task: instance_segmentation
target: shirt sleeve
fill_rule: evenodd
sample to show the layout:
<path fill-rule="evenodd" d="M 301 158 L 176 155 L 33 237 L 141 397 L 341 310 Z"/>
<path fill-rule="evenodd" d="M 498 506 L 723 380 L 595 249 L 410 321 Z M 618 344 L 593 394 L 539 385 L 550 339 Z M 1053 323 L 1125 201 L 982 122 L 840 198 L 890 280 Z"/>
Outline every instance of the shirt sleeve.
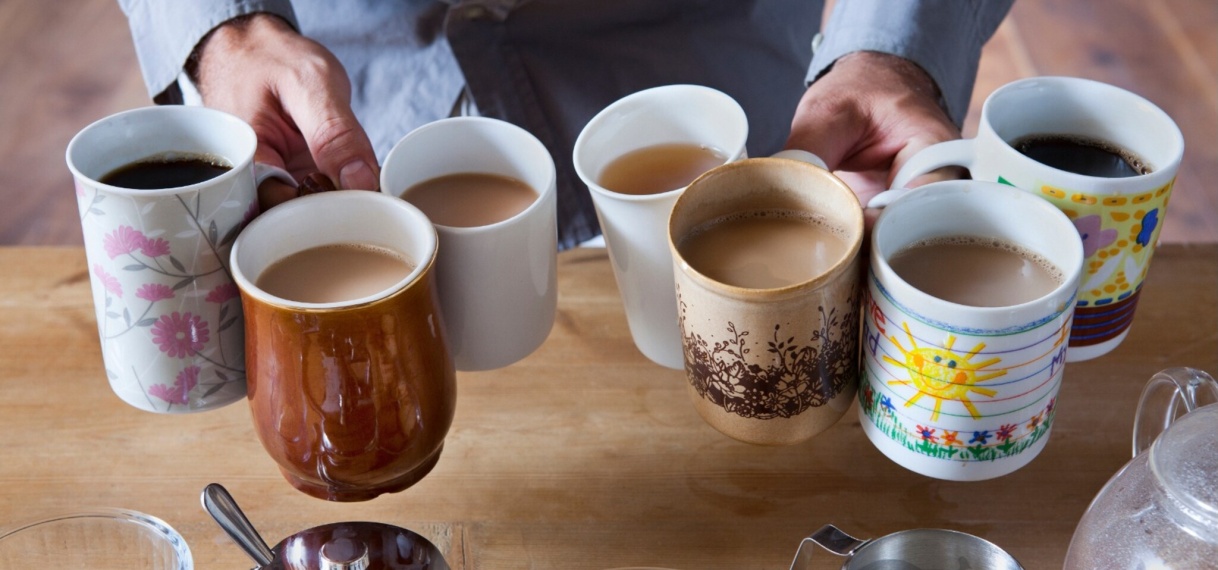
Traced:
<path fill-rule="evenodd" d="M 290 0 L 193 0 L 186 2 L 175 0 L 118 0 L 127 17 L 143 78 L 150 96 L 156 100 L 175 84 L 190 54 L 201 39 L 215 27 L 233 18 L 247 14 L 262 12 L 275 14 L 299 29 Z"/>
<path fill-rule="evenodd" d="M 1014 0 L 838 0 L 835 4 L 821 41 L 816 47 L 806 80 L 809 84 L 826 72 L 838 58 L 855 51 L 876 51 L 901 56 L 919 65 L 937 84 L 950 117 L 958 126 L 963 123 L 973 90 L 982 48 L 1004 19 Z"/>

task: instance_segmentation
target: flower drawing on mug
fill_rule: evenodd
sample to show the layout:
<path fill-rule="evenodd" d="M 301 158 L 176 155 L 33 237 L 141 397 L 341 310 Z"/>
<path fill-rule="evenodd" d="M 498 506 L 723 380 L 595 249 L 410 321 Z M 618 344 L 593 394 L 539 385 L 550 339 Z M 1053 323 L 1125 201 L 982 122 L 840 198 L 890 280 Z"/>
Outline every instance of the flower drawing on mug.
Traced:
<path fill-rule="evenodd" d="M 169 314 L 161 316 L 151 327 L 152 342 L 156 344 L 161 351 L 171 357 L 182 358 L 194 355 L 204 348 L 209 339 L 209 328 L 207 322 L 196 315 L 189 313 L 181 314 L 175 311 Z"/>
<path fill-rule="evenodd" d="M 205 301 L 211 303 L 218 303 L 222 304 L 230 300 L 239 298 L 239 288 L 234 282 L 226 282 L 218 285 L 208 292 Z"/>
<path fill-rule="evenodd" d="M 1151 210 L 1144 215 L 1140 226 L 1135 226 L 1136 235 L 1132 236 L 1137 245 L 1147 247 L 1150 243 L 1151 239 L 1158 224 L 1159 208 Z"/>
<path fill-rule="evenodd" d="M 749 356 L 758 345 L 747 341 L 751 331 L 738 330 L 733 322 L 726 323 L 727 339 L 711 344 L 697 333 L 685 333 L 686 306 L 678 288 L 679 321 L 685 340 L 685 363 L 691 384 L 699 395 L 727 411 L 742 417 L 756 419 L 791 418 L 809 409 L 824 405 L 835 398 L 857 376 L 847 353 L 855 346 L 852 341 L 857 335 L 858 312 L 853 310 L 844 316 L 818 306 L 822 327 L 805 340 L 782 334 L 782 324 L 774 325 L 770 338 L 764 341 L 768 358 L 757 359 Z"/>
<path fill-rule="evenodd" d="M 162 300 L 168 300 L 174 298 L 174 293 L 173 289 L 165 285 L 157 283 L 148 283 L 140 287 L 136 292 L 136 296 L 152 303 Z"/>
<path fill-rule="evenodd" d="M 1083 244 L 1085 257 L 1090 257 L 1100 250 L 1107 247 L 1115 241 L 1118 233 L 1116 229 L 1103 229 L 1101 217 L 1096 214 L 1075 219 L 1074 224 L 1078 231 Z"/>
<path fill-rule="evenodd" d="M 123 296 L 121 283 L 112 275 L 105 270 L 100 264 L 94 264 L 93 269 L 95 275 L 100 282 L 107 293 L 119 298 Z M 110 303 L 110 300 L 107 296 L 107 307 Z"/>
<path fill-rule="evenodd" d="M 148 393 L 170 404 L 185 405 L 189 403 L 189 394 L 198 384 L 200 370 L 198 366 L 191 365 L 183 369 L 176 377 L 174 384 L 170 386 L 163 384 L 154 384 L 149 388 Z"/>
<path fill-rule="evenodd" d="M 126 254 L 130 254 L 140 249 L 143 245 L 147 238 L 143 233 L 127 225 L 122 225 L 105 236 L 104 241 L 104 247 L 107 254 L 112 260 L 121 255 Z"/>
<path fill-rule="evenodd" d="M 880 432 L 897 444 L 918 454 L 933 458 L 967 462 L 990 462 L 1015 456 L 1034 445 L 1047 435 L 1053 425 L 1054 398 L 1050 398 L 1049 403 L 1039 409 L 1025 422 L 1014 423 L 1008 422 L 963 432 L 931 424 L 923 424 L 914 419 L 902 417 L 889 397 L 878 394 L 868 382 L 859 392 L 861 410 Z"/>
<path fill-rule="evenodd" d="M 128 370 L 106 369 L 112 379 L 124 374 L 133 374 L 152 404 L 153 399 L 163 401 L 171 408 L 176 405 L 191 406 L 191 394 L 201 385 L 200 378 L 207 378 L 205 394 L 194 396 L 199 400 L 209 397 L 231 383 L 244 381 L 244 366 L 237 354 L 226 354 L 222 337 L 226 332 L 239 333 L 240 309 L 232 306 L 239 298 L 239 290 L 227 277 L 228 272 L 220 252 L 246 223 L 254 207 L 221 238 L 217 224 L 198 215 L 199 207 L 191 208 L 188 201 L 178 199 L 194 229 L 180 232 L 172 238 L 190 240 L 201 237 L 204 248 L 216 254 L 207 256 L 215 260 L 200 269 L 190 269 L 173 253 L 174 243 L 162 236 L 165 230 L 153 229 L 140 230 L 126 223 L 102 233 L 103 262 L 92 265 L 93 272 L 103 291 L 105 310 L 99 324 L 102 340 L 107 344 L 136 331 L 146 331 L 148 342 L 165 357 L 187 361 L 188 366 L 178 373 L 173 383 L 146 384 L 147 380 L 134 368 Z M 182 310 L 193 297 L 201 297 L 203 302 L 216 307 L 214 314 L 205 315 L 197 310 Z M 105 213 L 94 206 L 101 199 L 95 198 L 89 202 L 98 221 L 105 220 Z M 192 289 L 217 280 L 221 281 L 203 292 Z M 134 289 L 134 298 L 124 298 L 124 285 Z M 141 209 L 144 214 L 153 209 L 150 202 Z M 115 264 L 109 270 L 105 265 L 106 257 Z"/>

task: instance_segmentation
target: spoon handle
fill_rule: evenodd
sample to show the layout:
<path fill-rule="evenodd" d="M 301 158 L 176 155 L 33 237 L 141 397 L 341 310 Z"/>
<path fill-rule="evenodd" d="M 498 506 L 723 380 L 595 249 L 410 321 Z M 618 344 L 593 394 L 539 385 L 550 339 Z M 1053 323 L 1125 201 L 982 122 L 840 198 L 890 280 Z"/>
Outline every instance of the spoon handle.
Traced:
<path fill-rule="evenodd" d="M 271 550 L 225 488 L 219 484 L 213 483 L 206 486 L 201 495 L 201 500 L 204 508 L 227 534 L 261 567 L 269 566 L 275 556 Z"/>

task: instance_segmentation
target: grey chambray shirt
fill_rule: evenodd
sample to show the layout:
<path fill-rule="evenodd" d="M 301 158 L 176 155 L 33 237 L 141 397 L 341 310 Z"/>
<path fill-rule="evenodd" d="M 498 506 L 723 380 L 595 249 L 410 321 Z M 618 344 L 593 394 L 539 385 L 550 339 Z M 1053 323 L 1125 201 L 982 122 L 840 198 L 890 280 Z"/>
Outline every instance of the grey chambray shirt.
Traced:
<path fill-rule="evenodd" d="M 600 110 L 626 94 L 663 84 L 690 83 L 716 88 L 738 100 L 749 119 L 748 155 L 765 156 L 782 149 L 797 104 L 807 85 L 848 52 L 868 50 L 897 54 L 918 63 L 937 82 L 950 115 L 959 125 L 967 112 L 982 47 L 1004 18 L 1014 0 L 838 0 L 814 57 L 811 44 L 821 23 L 822 2 L 817 0 L 214 0 L 118 0 L 128 18 L 148 93 L 158 102 L 181 102 L 182 68 L 197 43 L 214 27 L 236 16 L 258 12 L 274 13 L 332 51 L 347 69 L 353 88 L 352 107 L 382 161 L 394 144 L 415 127 L 449 115 L 466 85 L 479 114 L 507 120 L 530 131 L 550 149 L 558 171 L 559 243 L 565 249 L 600 233 L 590 196 L 571 166 L 572 147 L 582 127 Z"/>

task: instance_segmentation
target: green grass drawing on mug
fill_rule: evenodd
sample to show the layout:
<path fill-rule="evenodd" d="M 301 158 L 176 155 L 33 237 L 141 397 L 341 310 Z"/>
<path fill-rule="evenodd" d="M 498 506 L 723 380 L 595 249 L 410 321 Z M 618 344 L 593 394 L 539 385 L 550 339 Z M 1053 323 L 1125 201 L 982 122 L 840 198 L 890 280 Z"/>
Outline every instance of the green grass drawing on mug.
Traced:
<path fill-rule="evenodd" d="M 918 425 L 915 431 L 908 430 L 897 420 L 895 407 L 890 398 L 873 390 L 868 384 L 859 393 L 860 404 L 865 414 L 880 431 L 891 440 L 914 452 L 934 458 L 961 461 L 993 461 L 1017 455 L 1038 442 L 1051 428 L 1054 416 L 1055 398 L 1024 424 L 1002 424 L 996 428 L 969 432 L 954 431 Z"/>

